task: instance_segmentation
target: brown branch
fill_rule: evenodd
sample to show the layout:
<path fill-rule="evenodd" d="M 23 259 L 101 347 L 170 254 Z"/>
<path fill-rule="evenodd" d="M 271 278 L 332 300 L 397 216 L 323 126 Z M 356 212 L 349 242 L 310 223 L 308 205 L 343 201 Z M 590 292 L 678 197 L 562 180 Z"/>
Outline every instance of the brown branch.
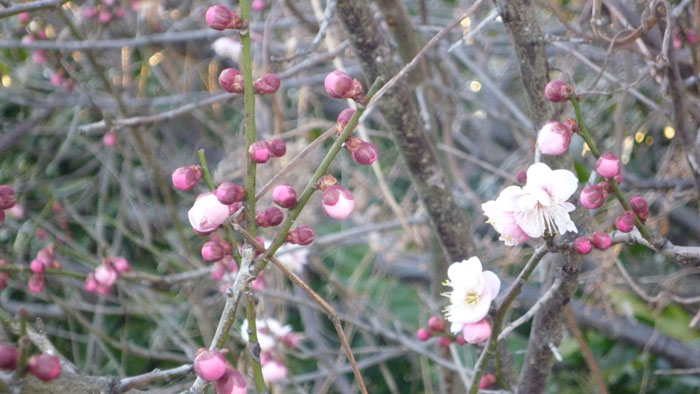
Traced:
<path fill-rule="evenodd" d="M 585 362 L 594 380 L 600 394 L 609 394 L 599 366 L 590 348 L 586 342 L 584 337 L 569 306 L 564 308 L 564 318 L 568 327 L 578 344 Z"/>

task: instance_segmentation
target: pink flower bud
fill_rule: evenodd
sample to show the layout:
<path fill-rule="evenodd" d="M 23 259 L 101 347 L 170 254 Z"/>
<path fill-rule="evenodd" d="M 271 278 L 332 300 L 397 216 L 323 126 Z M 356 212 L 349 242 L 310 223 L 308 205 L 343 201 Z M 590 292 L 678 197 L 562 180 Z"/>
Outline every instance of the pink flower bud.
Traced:
<path fill-rule="evenodd" d="M 620 173 L 614 176 L 613 179 L 618 185 L 622 183 L 624 178 L 622 172 L 620 172 Z"/>
<path fill-rule="evenodd" d="M 253 0 L 251 6 L 254 11 L 260 11 L 264 10 L 265 6 L 265 4 L 264 0 Z"/>
<path fill-rule="evenodd" d="M 364 165 L 370 165 L 375 162 L 378 156 L 378 152 L 377 148 L 373 143 L 369 142 L 362 141 L 359 148 L 353 151 L 352 152 L 352 156 L 355 161 L 359 164 Z"/>
<path fill-rule="evenodd" d="M 268 143 L 271 155 L 275 157 L 283 157 L 286 153 L 286 143 L 284 140 L 280 139 L 274 139 L 268 142 Z"/>
<path fill-rule="evenodd" d="M 37 272 L 32 274 L 28 282 L 28 288 L 30 292 L 39 293 L 44 289 L 45 285 L 45 281 L 44 274 L 40 272 Z"/>
<path fill-rule="evenodd" d="M 228 182 L 224 182 L 218 186 L 215 192 L 217 198 L 219 202 L 226 205 L 230 205 L 234 203 L 243 201 L 246 195 L 246 191 L 241 186 Z"/>
<path fill-rule="evenodd" d="M 222 354 L 217 350 L 210 350 L 202 348 L 197 351 L 197 354 L 194 361 L 194 369 L 197 375 L 202 379 L 206 381 L 215 381 L 221 378 L 226 373 L 226 360 Z"/>
<path fill-rule="evenodd" d="M 458 345 L 462 346 L 466 344 L 468 344 L 467 343 L 463 335 L 461 334 L 457 334 L 456 337 L 455 341 Z"/>
<path fill-rule="evenodd" d="M 247 384 L 244 376 L 230 365 L 227 365 L 225 373 L 221 378 L 217 380 L 215 388 L 215 394 L 247 394 Z"/>
<path fill-rule="evenodd" d="M 560 80 L 552 80 L 546 85 L 545 90 L 545 96 L 547 100 L 554 102 L 563 102 L 568 101 L 571 93 L 573 93 L 573 88 L 569 86 L 564 82 Z"/>
<path fill-rule="evenodd" d="M 521 170 L 517 173 L 516 178 L 516 179 L 519 183 L 524 184 L 527 182 L 527 173 L 525 170 Z"/>
<path fill-rule="evenodd" d="M 99 284 L 95 278 L 93 273 L 89 273 L 86 278 L 85 282 L 84 283 L 84 288 L 87 292 L 91 292 L 92 293 L 97 291 Z"/>
<path fill-rule="evenodd" d="M 596 170 L 600 176 L 606 178 L 610 178 L 614 177 L 620 173 L 620 169 L 621 167 L 620 162 L 616 156 L 611 152 L 605 152 L 598 159 L 596 163 Z"/>
<path fill-rule="evenodd" d="M 7 370 L 13 370 L 16 368 L 19 357 L 19 352 L 18 348 L 12 345 L 8 344 L 0 345 L 0 369 Z"/>
<path fill-rule="evenodd" d="M 45 268 L 45 265 L 40 261 L 36 259 L 35 259 L 31 261 L 30 265 L 30 269 L 31 271 L 36 273 L 40 273 L 44 272 Z"/>
<path fill-rule="evenodd" d="M 281 82 L 277 74 L 271 73 L 265 75 L 258 79 L 254 83 L 254 87 L 255 93 L 260 94 L 273 94 L 279 89 Z"/>
<path fill-rule="evenodd" d="M 262 368 L 262 372 L 265 382 L 272 383 L 278 382 L 286 378 L 288 373 L 287 367 L 283 363 L 273 360 L 266 363 Z"/>
<path fill-rule="evenodd" d="M 99 22 L 104 24 L 110 22 L 112 19 L 112 13 L 108 10 L 104 9 L 100 11 L 99 10 L 98 18 Z"/>
<path fill-rule="evenodd" d="M 420 328 L 417 332 L 417 338 L 421 341 L 426 341 L 431 338 L 433 334 L 431 330 L 427 328 Z"/>
<path fill-rule="evenodd" d="M 97 8 L 88 6 L 86 6 L 83 10 L 83 17 L 88 20 L 96 18 L 98 16 L 98 12 Z"/>
<path fill-rule="evenodd" d="M 201 167 L 197 165 L 190 166 L 186 166 L 177 168 L 172 174 L 171 178 L 173 184 L 176 189 L 185 191 L 192 189 L 200 181 L 202 177 L 203 171 Z"/>
<path fill-rule="evenodd" d="M 111 287 L 116 281 L 117 277 L 117 273 L 115 269 L 111 265 L 106 263 L 108 262 L 104 262 L 97 267 L 96 266 L 95 273 L 95 280 L 100 284 Z"/>
<path fill-rule="evenodd" d="M 608 249 L 611 245 L 611 241 L 610 237 L 607 233 L 603 232 L 594 232 L 590 238 L 592 243 L 597 249 L 604 250 Z"/>
<path fill-rule="evenodd" d="M 470 324 L 465 324 L 462 329 L 462 333 L 467 343 L 474 344 L 483 342 L 487 340 L 490 336 L 492 331 L 491 323 L 485 318 L 476 323 Z"/>
<path fill-rule="evenodd" d="M 344 220 L 351 214 L 354 209 L 354 198 L 350 190 L 342 186 L 331 186 L 323 193 L 322 202 L 322 206 L 325 213 L 330 217 L 337 220 Z"/>
<path fill-rule="evenodd" d="M 488 389 L 492 387 L 497 381 L 497 378 L 495 374 L 484 374 L 480 379 L 478 388 L 481 389 Z"/>
<path fill-rule="evenodd" d="M 580 198 L 580 202 L 583 207 L 587 209 L 596 209 L 601 207 L 605 201 L 607 197 L 607 193 L 603 189 L 603 188 L 597 185 L 588 185 L 581 191 Z"/>
<path fill-rule="evenodd" d="M 294 189 L 291 185 L 287 184 L 280 184 L 273 189 L 272 196 L 273 202 L 279 206 L 283 208 L 290 208 L 294 207 L 297 203 L 297 197 L 296 193 Z"/>
<path fill-rule="evenodd" d="M 188 216 L 190 223 L 195 231 L 205 234 L 214 231 L 226 221 L 230 215 L 229 206 L 220 203 L 217 198 L 212 192 L 199 194 L 193 206 L 188 212 Z"/>
<path fill-rule="evenodd" d="M 227 68 L 222 71 L 219 76 L 219 84 L 221 88 L 230 93 L 243 94 L 244 92 L 244 80 L 243 76 L 240 71 L 234 68 Z"/>
<path fill-rule="evenodd" d="M 217 5 L 209 8 L 206 12 L 205 19 L 210 28 L 221 31 L 227 29 L 237 29 L 241 26 L 242 22 L 241 18 L 239 17 L 237 13 L 222 5 Z"/>
<path fill-rule="evenodd" d="M 627 233 L 631 232 L 635 225 L 635 214 L 631 211 L 626 211 L 619 215 L 615 223 L 618 230 L 622 232 Z"/>
<path fill-rule="evenodd" d="M 206 262 L 214 262 L 218 261 L 222 259 L 224 255 L 224 250 L 222 246 L 219 242 L 213 241 L 209 241 L 204 244 L 201 249 L 201 254 L 203 258 Z"/>
<path fill-rule="evenodd" d="M 337 120 L 337 124 L 336 129 L 339 134 L 342 133 L 349 123 L 351 119 L 355 112 L 355 110 L 351 108 L 346 108 L 338 115 Z"/>
<path fill-rule="evenodd" d="M 22 12 L 17 15 L 17 18 L 20 24 L 24 25 L 28 25 L 31 22 L 32 18 L 31 14 L 27 12 Z"/>
<path fill-rule="evenodd" d="M 226 272 L 226 269 L 224 265 L 220 262 L 216 262 L 211 272 L 211 277 L 215 280 L 221 280 L 224 276 Z"/>
<path fill-rule="evenodd" d="M 256 141 L 251 144 L 248 151 L 248 154 L 251 160 L 258 164 L 265 163 L 268 161 L 271 155 L 270 148 L 268 143 L 264 141 Z"/>
<path fill-rule="evenodd" d="M 428 323 L 428 327 L 431 331 L 436 332 L 444 332 L 446 329 L 446 324 L 444 320 L 440 317 L 438 316 L 433 316 L 429 318 Z"/>
<path fill-rule="evenodd" d="M 589 253 L 592 249 L 592 242 L 587 238 L 583 237 L 579 237 L 575 239 L 574 244 L 574 248 L 576 252 L 582 255 L 585 255 Z"/>
<path fill-rule="evenodd" d="M 251 282 L 251 288 L 255 291 L 261 291 L 265 289 L 266 287 L 266 283 L 264 275 L 264 272 L 261 272 L 256 279 Z"/>
<path fill-rule="evenodd" d="M 40 250 L 37 254 L 36 260 L 37 260 L 43 264 L 43 265 L 48 266 L 52 265 L 52 264 L 54 260 L 54 249 L 55 249 L 53 245 L 47 245 L 47 246 Z"/>
<path fill-rule="evenodd" d="M 608 194 L 612 193 L 612 188 L 609 183 L 608 181 L 602 181 L 597 184 L 597 185 L 603 189 L 603 190 L 606 194 L 606 199 Z"/>
<path fill-rule="evenodd" d="M 342 71 L 337 70 L 328 74 L 325 79 L 324 85 L 327 92 L 332 98 L 344 98 L 346 94 L 350 91 L 353 86 L 353 79 L 346 73 Z"/>
<path fill-rule="evenodd" d="M 115 132 L 111 131 L 106 133 L 105 133 L 103 137 L 103 144 L 107 147 L 115 147 L 117 143 L 117 136 Z"/>
<path fill-rule="evenodd" d="M 437 343 L 439 347 L 446 348 L 452 343 L 452 339 L 449 337 L 442 336 L 438 338 Z"/>
<path fill-rule="evenodd" d="M 648 204 L 644 198 L 640 196 L 632 197 L 629 202 L 632 209 L 635 212 L 642 222 L 646 222 L 649 216 L 649 211 Z"/>
<path fill-rule="evenodd" d="M 234 258 L 230 255 L 225 255 L 219 263 L 222 265 L 226 272 L 230 272 L 234 273 L 238 271 L 238 267 L 236 262 Z"/>
<path fill-rule="evenodd" d="M 293 230 L 289 232 L 286 237 L 286 241 L 293 244 L 302 245 L 307 245 L 313 242 L 314 237 L 314 233 L 311 227 L 307 226 L 298 226 Z"/>
<path fill-rule="evenodd" d="M 0 185 L 0 210 L 11 209 L 16 203 L 16 195 L 14 190 L 11 186 L 5 185 Z"/>
<path fill-rule="evenodd" d="M 39 379 L 46 382 L 53 380 L 59 377 L 61 373 L 61 365 L 58 357 L 54 355 L 44 354 L 32 356 L 27 362 L 27 367 L 32 374 Z"/>
<path fill-rule="evenodd" d="M 571 142 L 571 138 L 572 132 L 567 126 L 560 122 L 552 121 L 546 123 L 538 133 L 537 146 L 541 153 L 547 155 L 561 155 L 567 151 Z"/>
<path fill-rule="evenodd" d="M 259 226 L 264 227 L 273 227 L 281 224 L 284 219 L 284 214 L 278 207 L 272 206 L 260 212 L 256 216 L 256 222 Z"/>
<path fill-rule="evenodd" d="M 118 256 L 112 259 L 112 265 L 118 274 L 119 273 L 126 272 L 131 270 L 131 267 L 129 262 L 126 258 Z"/>

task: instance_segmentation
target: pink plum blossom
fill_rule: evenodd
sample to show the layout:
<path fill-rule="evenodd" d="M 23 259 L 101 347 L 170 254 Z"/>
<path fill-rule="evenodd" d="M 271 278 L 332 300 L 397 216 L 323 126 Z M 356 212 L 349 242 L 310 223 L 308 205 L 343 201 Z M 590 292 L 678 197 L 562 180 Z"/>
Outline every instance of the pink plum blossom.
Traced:
<path fill-rule="evenodd" d="M 491 302 L 497 297 L 500 287 L 500 279 L 491 271 L 483 271 L 481 262 L 478 257 L 472 257 L 467 260 L 451 264 L 447 271 L 448 279 L 446 286 L 450 286 L 454 289 L 446 294 L 450 299 L 450 303 L 445 309 L 445 317 L 451 324 L 450 331 L 454 333 L 459 332 L 465 324 L 477 323 L 487 315 Z"/>
<path fill-rule="evenodd" d="M 283 363 L 273 360 L 268 362 L 262 366 L 262 372 L 264 380 L 269 383 L 274 383 L 282 380 L 286 378 L 288 373 L 287 367 Z"/>
<path fill-rule="evenodd" d="M 521 188 L 516 186 L 509 186 L 501 192 L 496 200 L 492 200 L 482 204 L 482 209 L 487 217 L 488 221 L 500 235 L 500 240 L 504 241 L 506 245 L 511 246 L 520 244 L 526 241 L 531 237 L 520 227 L 516 221 L 515 215 L 517 199 L 521 197 L 523 193 Z"/>
<path fill-rule="evenodd" d="M 492 328 L 491 323 L 485 318 L 477 322 L 472 324 L 465 324 L 462 328 L 462 334 L 466 342 L 470 344 L 475 344 L 483 342 L 487 340 L 490 336 L 492 332 Z"/>
<path fill-rule="evenodd" d="M 538 133 L 537 144 L 539 151 L 546 155 L 561 155 L 567 151 L 571 142 L 572 131 L 563 123 L 554 121 L 551 121 L 546 123 Z"/>
<path fill-rule="evenodd" d="M 202 379 L 206 381 L 215 381 L 221 378 L 226 373 L 226 360 L 222 354 L 217 350 L 211 350 L 202 348 L 198 350 L 194 362 L 194 369 L 197 375 Z"/>
<path fill-rule="evenodd" d="M 323 193 L 322 202 L 322 206 L 325 213 L 330 217 L 337 220 L 343 220 L 349 217 L 354 209 L 354 198 L 350 190 L 342 186 L 331 186 Z"/>
<path fill-rule="evenodd" d="M 200 233 L 208 233 L 215 230 L 226 221 L 230 214 L 229 206 L 220 203 L 216 196 L 212 192 L 208 192 L 199 195 L 191 209 L 188 212 L 188 218 L 194 230 Z"/>
<path fill-rule="evenodd" d="M 247 394 L 247 384 L 244 375 L 227 364 L 226 372 L 221 378 L 217 380 L 215 387 L 215 394 Z"/>

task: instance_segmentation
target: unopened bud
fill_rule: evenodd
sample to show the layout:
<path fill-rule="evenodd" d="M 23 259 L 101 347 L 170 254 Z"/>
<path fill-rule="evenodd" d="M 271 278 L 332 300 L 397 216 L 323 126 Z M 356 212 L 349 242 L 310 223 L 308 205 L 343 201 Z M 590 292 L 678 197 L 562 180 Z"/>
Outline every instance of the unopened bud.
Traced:
<path fill-rule="evenodd" d="M 582 206 L 587 209 L 596 209 L 601 207 L 605 201 L 607 197 L 607 193 L 603 189 L 603 188 L 597 185 L 587 185 L 581 192 L 580 197 L 580 201 Z"/>
<path fill-rule="evenodd" d="M 490 388 L 497 382 L 497 378 L 495 374 L 484 374 L 480 379 L 478 388 L 481 389 L 485 390 Z"/>
<path fill-rule="evenodd" d="M 361 83 L 357 79 L 353 79 L 351 87 L 349 91 L 345 94 L 344 98 L 354 99 L 353 100 L 359 103 L 363 103 L 365 98 L 363 88 Z"/>
<path fill-rule="evenodd" d="M 324 84 L 326 90 L 329 95 L 334 98 L 344 98 L 348 92 L 352 89 L 353 85 L 353 79 L 346 73 L 342 71 L 337 70 L 328 74 L 325 79 Z"/>
<path fill-rule="evenodd" d="M 590 238 L 592 243 L 597 249 L 604 250 L 608 249 L 611 245 L 611 238 L 607 233 L 603 232 L 594 232 Z"/>
<path fill-rule="evenodd" d="M 441 317 L 437 316 L 433 316 L 429 318 L 428 323 L 428 327 L 431 331 L 436 332 L 443 332 L 447 329 L 446 323 Z"/>
<path fill-rule="evenodd" d="M 632 197 L 629 202 L 632 209 L 635 212 L 642 222 L 646 222 L 649 216 L 649 209 L 648 204 L 644 198 L 640 196 Z"/>
<path fill-rule="evenodd" d="M 230 205 L 234 203 L 243 201 L 246 195 L 246 191 L 241 186 L 228 182 L 224 182 L 217 187 L 215 194 L 219 202 L 225 205 Z"/>
<path fill-rule="evenodd" d="M 433 334 L 431 330 L 427 328 L 420 328 L 417 332 L 417 338 L 421 341 L 426 341 L 431 338 Z"/>
<path fill-rule="evenodd" d="M 115 147 L 117 143 L 117 136 L 115 132 L 111 131 L 106 133 L 105 133 L 103 137 L 103 144 L 108 147 Z"/>
<path fill-rule="evenodd" d="M 0 369 L 7 370 L 13 370 L 16 368 L 19 357 L 19 352 L 18 348 L 12 345 L 8 344 L 0 345 Z"/>
<path fill-rule="evenodd" d="M 544 155 L 560 155 L 568 151 L 571 141 L 572 132 L 566 125 L 560 122 L 551 121 L 546 123 L 538 133 L 537 143 L 537 147 Z"/>
<path fill-rule="evenodd" d="M 374 144 L 370 142 L 362 141 L 360 145 L 356 150 L 352 151 L 352 156 L 355 161 L 359 164 L 364 165 L 370 165 L 376 161 L 378 157 L 378 152 L 377 148 Z"/>
<path fill-rule="evenodd" d="M 226 373 L 226 361 L 223 355 L 217 350 L 202 349 L 198 349 L 194 362 L 194 368 L 197 375 L 202 379 L 206 381 L 215 381 L 221 378 Z"/>
<path fill-rule="evenodd" d="M 202 168 L 196 164 L 191 166 L 186 166 L 177 168 L 172 174 L 172 182 L 174 187 L 179 190 L 184 190 L 184 191 L 192 189 L 201 180 L 202 176 Z"/>
<path fill-rule="evenodd" d="M 274 139 L 268 142 L 268 143 L 271 155 L 275 157 L 283 157 L 286 153 L 286 143 L 284 140 L 280 139 Z"/>
<path fill-rule="evenodd" d="M 242 21 L 236 12 L 222 5 L 217 5 L 209 8 L 205 15 L 205 19 L 210 28 L 220 31 L 228 29 L 237 29 L 241 27 Z"/>
<path fill-rule="evenodd" d="M 340 112 L 337 118 L 337 124 L 336 129 L 338 134 L 341 134 L 347 126 L 355 112 L 355 110 L 351 108 L 347 108 Z"/>
<path fill-rule="evenodd" d="M 582 255 L 585 255 L 589 253 L 592 249 L 592 242 L 587 238 L 583 237 L 579 237 L 574 240 L 574 248 L 576 252 Z"/>
<path fill-rule="evenodd" d="M 438 346 L 444 348 L 448 348 L 451 343 L 452 343 L 452 339 L 448 337 L 444 336 L 440 336 L 442 337 L 439 337 L 437 342 Z"/>
<path fill-rule="evenodd" d="M 556 102 L 564 102 L 569 100 L 569 96 L 574 90 L 564 82 L 560 80 L 552 80 L 546 85 L 545 90 L 545 96 L 549 101 Z"/>
<path fill-rule="evenodd" d="M 39 379 L 46 382 L 53 380 L 59 377 L 61 373 L 61 365 L 58 357 L 54 355 L 44 354 L 32 356 L 27 362 L 27 367 L 32 374 Z"/>
<path fill-rule="evenodd" d="M 11 186 L 5 185 L 0 185 L 0 210 L 11 209 L 16 203 L 16 195 L 14 190 Z"/>
<path fill-rule="evenodd" d="M 307 226 L 298 226 L 293 230 L 288 233 L 286 237 L 286 241 L 293 244 L 302 245 L 307 245 L 313 242 L 314 237 L 314 233 L 311 227 Z"/>
<path fill-rule="evenodd" d="M 265 75 L 258 79 L 254 83 L 254 87 L 255 93 L 260 94 L 273 94 L 279 89 L 281 82 L 277 74 L 271 73 Z"/>
<path fill-rule="evenodd" d="M 621 167 L 620 162 L 616 156 L 611 152 L 605 152 L 600 156 L 596 162 L 596 170 L 600 176 L 606 178 L 610 178 L 614 177 L 620 173 L 620 169 Z"/>
<path fill-rule="evenodd" d="M 247 394 L 247 384 L 244 376 L 230 365 L 227 365 L 225 373 L 221 378 L 217 380 L 215 388 L 215 394 Z"/>
<path fill-rule="evenodd" d="M 31 276 L 28 282 L 28 288 L 30 292 L 36 293 L 40 293 L 44 289 L 45 285 L 45 280 L 43 272 L 34 272 Z"/>
<path fill-rule="evenodd" d="M 297 197 L 296 193 L 294 189 L 291 185 L 287 184 L 280 184 L 273 189 L 272 194 L 272 198 L 274 203 L 283 208 L 290 208 L 294 207 L 297 203 Z"/>
<path fill-rule="evenodd" d="M 278 207 L 272 206 L 260 212 L 256 215 L 256 222 L 259 226 L 264 227 L 273 227 L 281 224 L 284 219 L 284 214 Z"/>
<path fill-rule="evenodd" d="M 214 241 L 209 241 L 204 244 L 201 249 L 201 254 L 203 259 L 207 262 L 214 262 L 218 261 L 222 259 L 224 255 L 224 249 L 222 245 L 218 242 Z"/>
<path fill-rule="evenodd" d="M 244 92 L 244 80 L 243 76 L 240 71 L 234 68 L 227 68 L 222 71 L 219 76 L 219 84 L 221 88 L 230 93 L 243 94 Z"/>
<path fill-rule="evenodd" d="M 268 143 L 264 141 L 256 141 L 251 144 L 249 148 L 248 153 L 250 159 L 259 164 L 266 163 L 269 159 L 271 155 L 270 148 Z"/>
<path fill-rule="evenodd" d="M 635 214 L 631 211 L 626 211 L 619 215 L 615 223 L 618 230 L 622 232 L 627 233 L 631 232 L 635 225 Z"/>

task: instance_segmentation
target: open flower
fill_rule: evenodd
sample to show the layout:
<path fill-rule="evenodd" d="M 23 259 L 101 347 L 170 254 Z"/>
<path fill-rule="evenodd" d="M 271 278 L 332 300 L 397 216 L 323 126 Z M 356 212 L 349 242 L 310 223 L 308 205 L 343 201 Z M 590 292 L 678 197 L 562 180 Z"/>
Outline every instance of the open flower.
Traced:
<path fill-rule="evenodd" d="M 446 318 L 451 324 L 451 332 L 456 333 L 463 329 L 464 325 L 479 322 L 487 315 L 491 302 L 498 294 L 500 287 L 500 279 L 491 271 L 482 271 L 482 265 L 478 257 L 472 257 L 467 260 L 451 264 L 447 273 L 449 279 L 444 284 L 453 288 L 451 292 L 443 294 L 450 298 L 450 304 L 444 310 Z"/>
<path fill-rule="evenodd" d="M 556 233 L 577 232 L 576 226 L 570 218 L 568 213 L 574 210 L 575 206 L 567 201 L 576 190 L 578 181 L 575 175 L 567 170 L 551 170 L 545 163 L 535 163 L 527 171 L 527 182 L 524 187 L 512 186 L 508 187 L 502 191 L 497 199 L 482 204 L 482 208 L 489 221 L 500 234 L 506 245 L 516 245 L 525 241 L 530 237 L 535 238 L 543 236 L 546 232 L 552 234 Z"/>

